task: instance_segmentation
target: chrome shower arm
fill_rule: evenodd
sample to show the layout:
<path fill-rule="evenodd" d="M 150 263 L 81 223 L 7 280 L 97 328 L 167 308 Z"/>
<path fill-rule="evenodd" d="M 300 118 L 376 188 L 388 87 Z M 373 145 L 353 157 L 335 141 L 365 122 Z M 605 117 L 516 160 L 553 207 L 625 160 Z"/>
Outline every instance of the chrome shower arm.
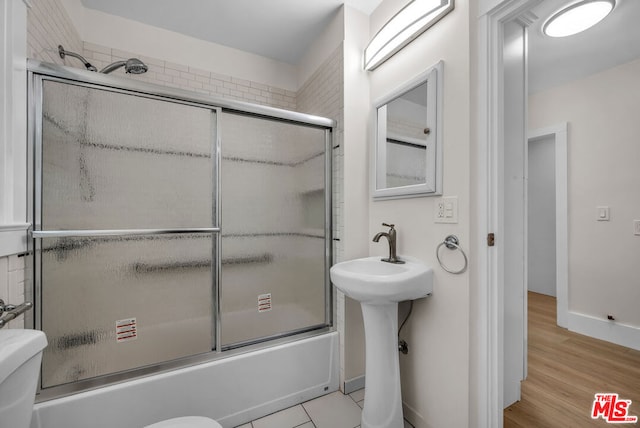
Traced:
<path fill-rule="evenodd" d="M 58 51 L 60 58 L 64 59 L 66 55 L 67 56 L 70 56 L 79 59 L 89 71 L 97 72 L 97 68 L 90 63 L 82 56 L 76 53 L 68 51 L 65 50 L 62 45 L 58 45 Z"/>

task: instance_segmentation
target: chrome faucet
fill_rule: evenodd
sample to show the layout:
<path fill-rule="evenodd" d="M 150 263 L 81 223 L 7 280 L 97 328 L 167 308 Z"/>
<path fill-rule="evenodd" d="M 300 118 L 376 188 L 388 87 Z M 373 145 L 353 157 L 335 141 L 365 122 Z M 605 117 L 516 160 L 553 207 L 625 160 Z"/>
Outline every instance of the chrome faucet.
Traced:
<path fill-rule="evenodd" d="M 375 235 L 372 242 L 379 242 L 381 237 L 386 237 L 388 241 L 389 247 L 389 257 L 380 259 L 385 262 L 393 263 L 398 264 L 402 264 L 406 262 L 398 259 L 396 253 L 396 231 L 393 224 L 382 223 L 382 226 L 388 227 L 390 228 L 389 232 L 380 232 Z"/>

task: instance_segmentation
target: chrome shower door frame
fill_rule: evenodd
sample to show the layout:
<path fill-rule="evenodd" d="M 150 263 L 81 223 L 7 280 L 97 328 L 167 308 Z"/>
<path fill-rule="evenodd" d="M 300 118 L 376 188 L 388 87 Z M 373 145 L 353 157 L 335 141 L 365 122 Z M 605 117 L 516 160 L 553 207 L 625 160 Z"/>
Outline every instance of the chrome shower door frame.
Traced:
<path fill-rule="evenodd" d="M 29 244 L 32 261 L 29 271 L 33 286 L 26 289 L 26 297 L 33 299 L 36 309 L 25 318 L 26 326 L 42 330 L 42 239 L 50 237 L 78 236 L 145 235 L 169 233 L 211 233 L 213 237 L 213 286 L 212 319 L 214 324 L 215 348 L 209 353 L 189 356 L 148 366 L 100 376 L 62 385 L 45 388 L 39 386 L 37 401 L 47 400 L 137 377 L 162 372 L 255 350 L 334 331 L 333 296 L 329 270 L 333 262 L 332 185 L 333 129 L 337 123 L 330 119 L 264 106 L 213 97 L 124 78 L 28 60 L 28 81 L 29 85 L 28 102 L 28 156 L 29 220 L 31 224 Z M 212 213 L 213 227 L 180 229 L 93 230 L 42 231 L 42 117 L 43 83 L 46 79 L 87 87 L 210 109 L 216 116 L 212 152 L 215 171 L 213 189 L 214 212 Z M 220 273 L 221 269 L 220 208 L 221 116 L 222 111 L 235 112 L 247 115 L 323 129 L 325 133 L 325 250 L 325 324 L 314 328 L 282 333 L 256 340 L 234 349 L 223 350 L 221 343 Z"/>

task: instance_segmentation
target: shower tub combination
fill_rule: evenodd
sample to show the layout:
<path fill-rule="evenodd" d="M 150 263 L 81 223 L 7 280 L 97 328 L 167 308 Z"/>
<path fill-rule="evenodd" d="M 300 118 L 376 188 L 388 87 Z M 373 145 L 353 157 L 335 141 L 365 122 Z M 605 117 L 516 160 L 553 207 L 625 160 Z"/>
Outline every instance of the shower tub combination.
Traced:
<path fill-rule="evenodd" d="M 337 334 L 332 327 L 332 297 L 328 270 L 332 262 L 331 215 L 331 144 L 333 120 L 241 102 L 228 101 L 86 71 L 29 61 L 32 192 L 33 298 L 38 309 L 27 322 L 46 333 L 49 344 L 44 353 L 39 391 L 32 427 L 138 427 L 166 418 L 193 414 L 212 417 L 225 426 L 234 426 L 338 388 Z"/>

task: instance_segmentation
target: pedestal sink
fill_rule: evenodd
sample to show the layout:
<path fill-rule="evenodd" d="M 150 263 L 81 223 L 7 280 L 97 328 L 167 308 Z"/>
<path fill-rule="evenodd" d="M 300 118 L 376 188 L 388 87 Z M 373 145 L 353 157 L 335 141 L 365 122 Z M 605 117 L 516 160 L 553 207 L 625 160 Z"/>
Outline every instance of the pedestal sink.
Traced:
<path fill-rule="evenodd" d="M 365 400 L 361 423 L 362 428 L 400 428 L 404 426 L 402 410 L 397 333 L 398 325 L 398 302 L 426 297 L 431 294 L 433 287 L 433 269 L 418 260 L 408 257 L 401 257 L 405 264 L 394 264 L 381 261 L 380 257 L 370 257 L 337 263 L 330 270 L 331 281 L 345 294 L 361 303 L 365 329 L 366 351 L 366 381 Z"/>

